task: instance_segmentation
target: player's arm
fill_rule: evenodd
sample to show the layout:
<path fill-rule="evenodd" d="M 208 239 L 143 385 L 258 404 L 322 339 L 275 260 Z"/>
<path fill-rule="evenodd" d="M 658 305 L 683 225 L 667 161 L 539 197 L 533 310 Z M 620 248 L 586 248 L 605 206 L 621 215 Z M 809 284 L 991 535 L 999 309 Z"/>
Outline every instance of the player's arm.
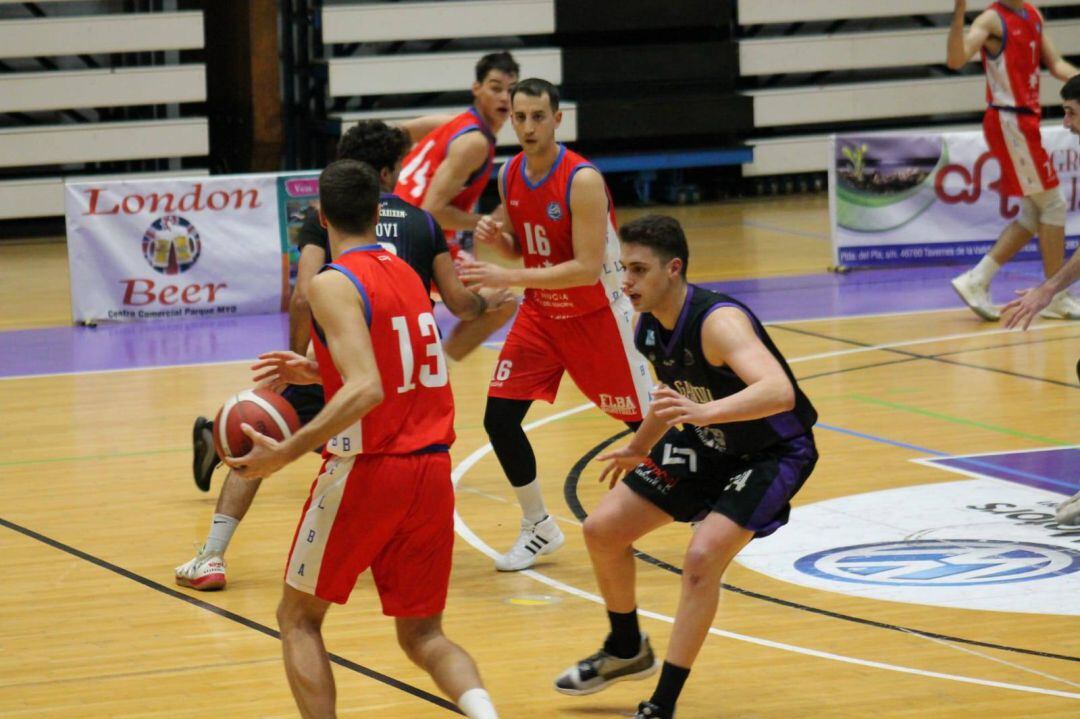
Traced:
<path fill-rule="evenodd" d="M 990 10 L 985 11 L 978 16 L 966 33 L 964 29 L 966 6 L 965 0 L 956 0 L 952 20 L 949 31 L 947 45 L 947 57 L 946 64 L 950 69 L 959 70 L 970 61 L 973 56 L 981 50 L 987 41 L 994 33 L 994 28 L 1000 26 L 1000 20 L 996 14 Z"/>
<path fill-rule="evenodd" d="M 451 115 L 425 115 L 400 122 L 397 126 L 403 129 L 408 135 L 413 144 L 417 143 L 421 139 L 434 130 L 452 120 L 455 117 Z"/>
<path fill-rule="evenodd" d="M 493 247 L 500 254 L 509 259 L 519 258 L 521 254 L 519 243 L 513 233 L 512 224 L 507 213 L 503 185 L 508 163 L 504 163 L 500 169 L 497 182 L 500 199 L 500 206 L 489 215 L 482 216 L 474 230 L 475 242 Z"/>
<path fill-rule="evenodd" d="M 442 252 L 435 257 L 433 264 L 433 280 L 445 305 L 460 320 L 472 320 L 477 318 L 487 310 L 487 301 L 478 294 L 466 288 L 459 278 L 449 252 Z"/>
<path fill-rule="evenodd" d="M 309 296 L 312 311 L 324 333 L 328 349 L 343 380 L 343 386 L 311 421 L 286 440 L 278 442 L 247 427 L 244 431 L 253 439 L 254 447 L 248 455 L 227 462 L 245 478 L 266 477 L 319 446 L 357 421 L 383 400 L 381 379 L 365 317 L 364 302 L 349 279 L 339 271 L 323 272 L 311 281 Z"/>
<path fill-rule="evenodd" d="M 760 419 L 790 410 L 795 404 L 794 388 L 783 368 L 757 335 L 749 318 L 743 311 L 733 307 L 723 307 L 712 312 L 706 319 L 702 328 L 702 348 L 708 362 L 714 366 L 726 365 L 748 386 L 735 394 L 703 404 L 696 403 L 666 387 L 655 392 L 651 409 L 669 424 L 690 423 L 698 426 Z"/>
<path fill-rule="evenodd" d="M 1076 67 L 1063 58 L 1052 41 L 1048 33 L 1044 32 L 1042 38 L 1042 61 L 1052 75 L 1058 79 L 1065 81 L 1077 74 L 1080 73 L 1080 69 Z"/>
<path fill-rule="evenodd" d="M 481 215 L 459 209 L 451 204 L 453 200 L 466 184 L 470 176 L 484 165 L 488 158 L 489 144 L 485 136 L 480 131 L 471 131 L 461 135 L 450 143 L 446 156 L 435 172 L 421 206 L 425 210 L 431 213 L 444 229 L 457 230 L 472 230 L 480 219 Z"/>
<path fill-rule="evenodd" d="M 1065 264 L 1052 276 L 1037 287 L 1017 290 L 1018 297 L 1011 301 L 1002 308 L 1002 315 L 1006 328 L 1012 329 L 1018 326 L 1026 330 L 1034 318 L 1049 305 L 1055 295 L 1080 280 L 1080 250 L 1076 250 Z"/>
<path fill-rule="evenodd" d="M 486 263 L 466 263 L 462 270 L 462 280 L 468 283 L 474 282 L 491 287 L 524 287 L 540 289 L 558 289 L 591 285 L 598 281 L 602 270 L 608 218 L 608 199 L 602 176 L 593 168 L 585 168 L 574 175 L 570 191 L 570 207 L 572 219 L 572 231 L 573 259 L 547 267 L 523 268 L 502 268 Z"/>
<path fill-rule="evenodd" d="M 311 281 L 326 262 L 326 253 L 320 245 L 308 244 L 301 247 L 297 268 L 296 282 L 290 298 L 288 310 L 289 316 L 289 345 L 291 350 L 299 354 L 305 354 L 310 340 L 311 328 L 311 318 L 308 294 Z"/>

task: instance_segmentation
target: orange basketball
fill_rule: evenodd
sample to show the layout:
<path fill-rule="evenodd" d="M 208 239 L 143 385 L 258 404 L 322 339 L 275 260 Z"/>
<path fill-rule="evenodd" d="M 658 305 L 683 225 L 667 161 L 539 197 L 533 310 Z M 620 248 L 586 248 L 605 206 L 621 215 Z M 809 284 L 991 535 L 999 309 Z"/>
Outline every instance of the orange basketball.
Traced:
<path fill-rule="evenodd" d="M 219 411 L 214 421 L 213 440 L 219 457 L 228 458 L 244 456 L 252 449 L 252 440 L 241 430 L 241 425 L 246 423 L 262 434 L 280 440 L 290 437 L 301 425 L 295 410 L 280 394 L 264 389 L 251 389 L 242 391 L 227 400 Z"/>

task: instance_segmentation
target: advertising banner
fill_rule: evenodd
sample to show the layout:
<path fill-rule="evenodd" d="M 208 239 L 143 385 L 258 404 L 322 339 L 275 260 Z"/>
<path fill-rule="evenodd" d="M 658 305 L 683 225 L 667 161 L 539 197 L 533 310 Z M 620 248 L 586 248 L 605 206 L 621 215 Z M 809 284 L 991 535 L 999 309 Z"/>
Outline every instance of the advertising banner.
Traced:
<path fill-rule="evenodd" d="M 923 264 L 973 263 L 990 248 L 1004 227 L 1019 215 L 1019 198 L 1008 198 L 1000 192 L 1001 167 L 989 152 L 981 131 L 934 134 L 870 133 L 855 135 L 837 135 L 830 138 L 829 190 L 831 235 L 836 265 L 853 267 Z M 1042 141 L 1058 174 L 1068 210 L 1066 230 L 1068 249 L 1075 249 L 1080 231 L 1078 208 L 1078 178 L 1080 174 L 1080 140 L 1060 126 L 1043 125 Z M 1033 259 L 1039 255 L 1034 241 L 1017 258 Z"/>
<path fill-rule="evenodd" d="M 105 320 L 138 320 L 281 312 L 288 297 L 289 258 L 285 235 L 279 223 L 278 174 L 72 183 L 64 188 L 73 319 L 78 323 Z"/>

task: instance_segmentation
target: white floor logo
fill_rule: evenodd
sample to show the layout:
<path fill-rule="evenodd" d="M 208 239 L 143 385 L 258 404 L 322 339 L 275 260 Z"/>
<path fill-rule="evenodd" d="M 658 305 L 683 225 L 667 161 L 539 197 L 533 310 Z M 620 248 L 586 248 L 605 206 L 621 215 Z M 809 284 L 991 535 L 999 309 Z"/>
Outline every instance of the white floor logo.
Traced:
<path fill-rule="evenodd" d="M 795 565 L 798 570 L 810 575 L 857 583 L 910 586 L 965 586 L 1029 581 L 1035 579 L 1062 575 L 1080 570 L 1080 552 L 1037 544 L 987 540 L 917 540 L 852 546 L 813 553 L 797 560 Z"/>
<path fill-rule="evenodd" d="M 1053 509 L 1064 495 L 993 479 L 972 479 L 963 481 L 923 484 L 832 499 L 794 508 L 790 523 L 771 537 L 751 542 L 736 560 L 755 571 L 792 584 L 871 599 L 958 608 L 1080 616 L 1080 528 L 1060 526 L 1053 521 Z"/>

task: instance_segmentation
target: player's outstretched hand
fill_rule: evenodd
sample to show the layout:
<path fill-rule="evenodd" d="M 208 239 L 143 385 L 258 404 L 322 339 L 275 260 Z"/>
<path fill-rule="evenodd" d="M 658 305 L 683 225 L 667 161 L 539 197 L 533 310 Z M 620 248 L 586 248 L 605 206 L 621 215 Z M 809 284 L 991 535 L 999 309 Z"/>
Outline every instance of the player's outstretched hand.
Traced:
<path fill-rule="evenodd" d="M 601 484 L 607 479 L 609 489 L 613 488 L 620 478 L 647 459 L 647 455 L 637 451 L 628 446 L 598 456 L 598 461 L 609 461 L 608 465 L 602 470 L 599 480 Z"/>
<path fill-rule="evenodd" d="M 651 410 L 670 427 L 680 424 L 691 424 L 699 426 L 705 426 L 712 423 L 705 406 L 681 395 L 666 385 L 662 385 L 653 391 Z"/>
<path fill-rule="evenodd" d="M 229 466 L 243 479 L 251 480 L 269 477 L 288 463 L 283 454 L 279 451 L 280 442 L 268 436 L 262 434 L 246 423 L 242 423 L 241 428 L 253 443 L 251 451 L 242 457 L 224 459 L 225 463 Z"/>
<path fill-rule="evenodd" d="M 1006 304 L 1002 309 L 1002 317 L 1006 328 L 1011 329 L 1019 326 L 1024 330 L 1028 329 L 1031 322 L 1053 299 L 1053 293 L 1041 286 L 1039 287 L 1016 290 L 1018 297 Z"/>
<path fill-rule="evenodd" d="M 506 269 L 495 264 L 476 261 L 462 263 L 459 270 L 459 276 L 462 282 L 468 287 L 507 288 L 509 284 Z"/>
<path fill-rule="evenodd" d="M 319 384 L 321 380 L 317 363 L 297 353 L 289 351 L 271 351 L 258 356 L 259 361 L 250 368 L 256 373 L 253 379 L 257 383 L 279 393 L 286 385 Z"/>
<path fill-rule="evenodd" d="M 475 227 L 473 235 L 476 241 L 485 244 L 491 245 L 496 243 L 499 239 L 504 225 L 501 221 L 497 220 L 491 215 L 483 215 Z"/>

